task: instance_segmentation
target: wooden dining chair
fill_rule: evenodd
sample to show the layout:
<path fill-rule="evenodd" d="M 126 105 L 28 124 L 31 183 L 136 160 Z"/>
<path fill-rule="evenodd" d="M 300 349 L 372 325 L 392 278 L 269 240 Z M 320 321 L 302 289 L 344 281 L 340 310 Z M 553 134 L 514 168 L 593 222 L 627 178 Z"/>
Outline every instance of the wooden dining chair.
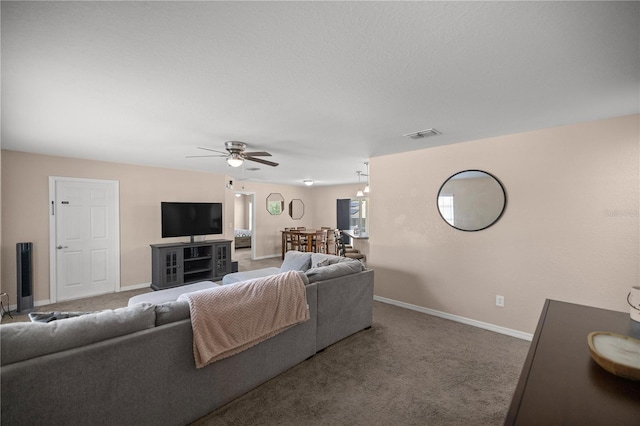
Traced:
<path fill-rule="evenodd" d="M 284 227 L 284 238 L 285 248 L 285 252 L 291 250 L 291 228 Z"/>
<path fill-rule="evenodd" d="M 306 243 L 303 242 L 301 234 L 298 230 L 291 230 L 290 233 L 290 246 L 291 250 L 304 251 L 306 251 Z"/>
<path fill-rule="evenodd" d="M 328 231 L 327 229 L 327 236 L 326 249 L 327 254 L 339 255 L 339 251 L 337 246 L 336 241 L 335 233 L 333 229 L 329 229 Z"/>
<path fill-rule="evenodd" d="M 334 240 L 334 251 L 336 255 L 341 255 L 341 241 L 342 235 L 340 230 L 339 229 L 335 229 L 333 230 Z"/>
<path fill-rule="evenodd" d="M 306 251 L 308 246 L 308 244 L 307 246 L 309 236 L 303 233 L 300 237 L 300 243 L 303 247 L 305 249 L 300 251 Z M 298 231 L 305 231 L 307 228 L 303 226 L 299 226 L 301 227 L 294 228 Z"/>
<path fill-rule="evenodd" d="M 312 248 L 313 252 L 320 253 L 327 253 L 327 230 L 320 230 L 316 232 L 314 236 L 313 235 Z"/>

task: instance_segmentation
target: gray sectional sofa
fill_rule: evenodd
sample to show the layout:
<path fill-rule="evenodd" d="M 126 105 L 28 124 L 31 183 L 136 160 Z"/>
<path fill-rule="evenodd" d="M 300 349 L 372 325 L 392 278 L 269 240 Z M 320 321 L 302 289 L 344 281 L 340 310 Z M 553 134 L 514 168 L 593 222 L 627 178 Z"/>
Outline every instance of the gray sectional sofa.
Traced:
<path fill-rule="evenodd" d="M 1 349 L 1 424 L 27 424 L 104 425 L 123 424 L 150 425 L 184 425 L 201 417 L 312 356 L 327 346 L 372 325 L 373 271 L 334 256 L 294 252 L 287 255 L 282 268 L 297 269 L 305 284 L 311 318 L 249 349 L 200 369 L 195 369 L 192 332 L 187 301 L 170 301 L 159 304 L 142 303 L 127 307 L 46 323 L 14 323 L 0 326 Z"/>

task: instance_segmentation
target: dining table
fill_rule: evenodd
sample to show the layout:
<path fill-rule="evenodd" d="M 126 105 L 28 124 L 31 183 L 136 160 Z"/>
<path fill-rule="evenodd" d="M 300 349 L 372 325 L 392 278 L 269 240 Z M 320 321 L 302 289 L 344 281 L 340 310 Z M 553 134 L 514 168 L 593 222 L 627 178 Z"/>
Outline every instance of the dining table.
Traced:
<path fill-rule="evenodd" d="M 310 229 L 305 229 L 303 230 L 296 230 L 297 233 L 298 231 L 301 235 L 306 237 L 306 244 L 307 242 L 306 252 L 313 252 L 313 237 L 317 232 L 322 230 Z M 282 259 L 284 259 L 287 248 L 287 237 L 291 232 L 291 230 L 281 230 L 282 236 Z"/>

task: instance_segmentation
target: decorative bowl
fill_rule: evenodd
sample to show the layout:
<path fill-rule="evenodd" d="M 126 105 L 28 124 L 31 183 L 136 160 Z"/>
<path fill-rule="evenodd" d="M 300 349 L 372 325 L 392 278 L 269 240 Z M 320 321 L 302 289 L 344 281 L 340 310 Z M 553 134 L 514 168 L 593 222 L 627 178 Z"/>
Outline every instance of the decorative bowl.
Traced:
<path fill-rule="evenodd" d="M 607 332 L 591 332 L 588 336 L 588 343 L 591 355 L 595 362 L 607 371 L 617 376 L 632 380 L 640 380 L 640 340 L 627 336 L 619 334 Z"/>

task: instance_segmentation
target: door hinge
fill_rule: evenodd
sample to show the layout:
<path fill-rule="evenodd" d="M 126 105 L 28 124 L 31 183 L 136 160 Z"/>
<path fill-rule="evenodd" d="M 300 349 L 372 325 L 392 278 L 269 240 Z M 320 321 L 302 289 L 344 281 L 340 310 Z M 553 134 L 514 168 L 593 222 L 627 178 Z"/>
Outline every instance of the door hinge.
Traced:
<path fill-rule="evenodd" d="M 55 215 L 55 202 L 53 201 L 51 201 L 51 214 L 52 216 Z"/>

